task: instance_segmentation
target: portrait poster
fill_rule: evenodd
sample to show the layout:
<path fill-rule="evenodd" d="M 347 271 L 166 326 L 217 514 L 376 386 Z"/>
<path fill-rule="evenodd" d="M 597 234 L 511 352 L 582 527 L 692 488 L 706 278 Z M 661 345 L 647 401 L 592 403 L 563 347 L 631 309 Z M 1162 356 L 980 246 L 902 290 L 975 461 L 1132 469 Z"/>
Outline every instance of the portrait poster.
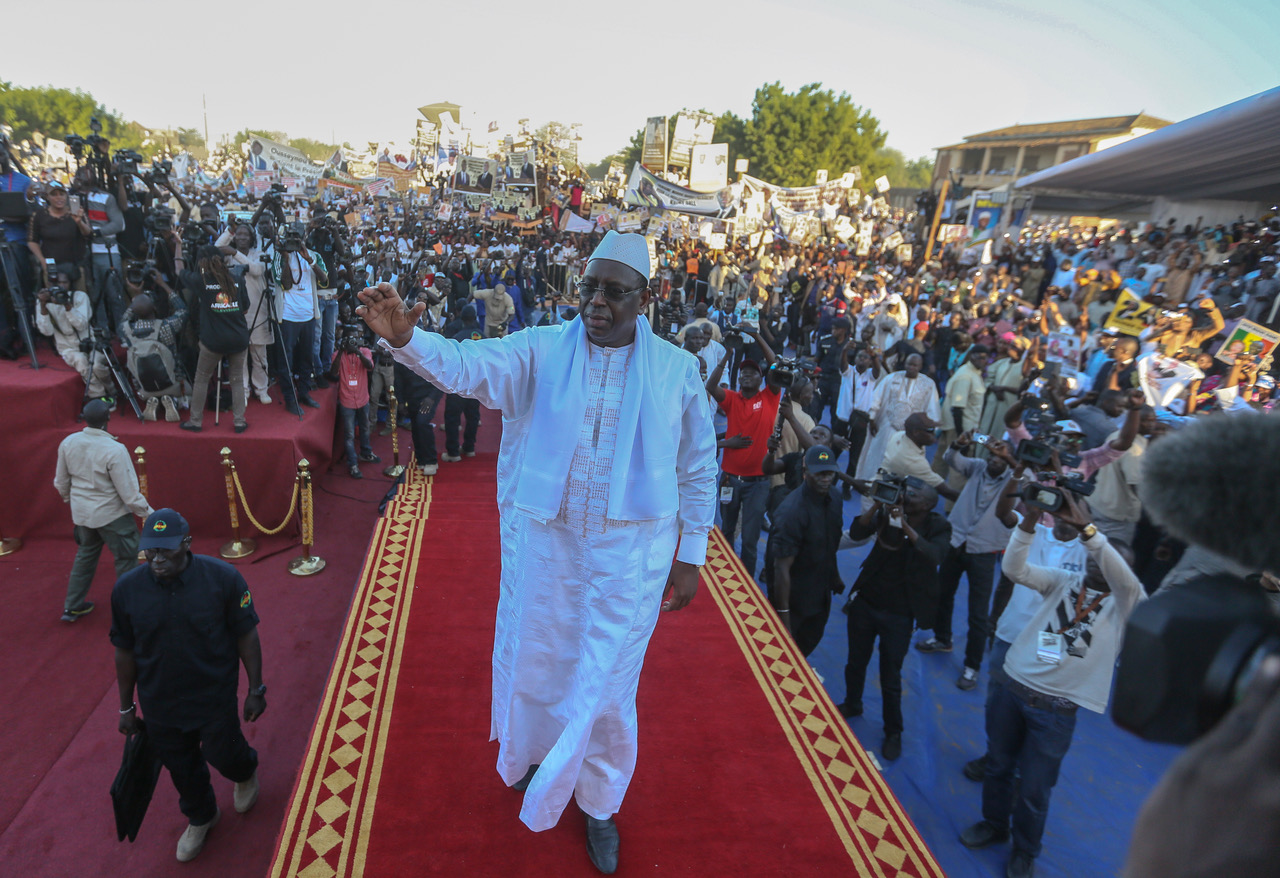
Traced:
<path fill-rule="evenodd" d="M 1217 352 L 1216 359 L 1233 366 L 1238 355 L 1244 354 L 1252 358 L 1254 362 L 1261 362 L 1269 356 L 1280 341 L 1280 334 L 1249 320 L 1241 320 Z"/>
<path fill-rule="evenodd" d="M 913 250 L 912 244 L 906 243 L 898 245 L 895 249 L 895 256 L 898 263 L 903 264 L 908 263 L 912 260 Z"/>
<path fill-rule="evenodd" d="M 665 172 L 668 162 L 667 127 L 667 116 L 656 116 L 647 118 L 644 131 L 644 137 L 641 156 L 641 164 L 646 168 L 660 172 Z"/>
<path fill-rule="evenodd" d="M 496 181 L 501 172 L 498 161 L 476 156 L 460 156 L 457 161 L 457 168 L 453 177 L 453 190 L 460 193 L 488 195 L 492 193 Z"/>
<path fill-rule="evenodd" d="M 719 144 L 697 144 L 692 149 L 692 160 L 689 176 L 689 188 L 697 192 L 713 192 L 728 186 L 728 144 Z"/>
<path fill-rule="evenodd" d="M 1152 353 L 1138 359 L 1136 366 L 1139 384 L 1148 404 L 1157 409 L 1168 408 L 1183 395 L 1190 384 L 1204 378 L 1203 372 L 1193 364 L 1156 353 Z"/>
<path fill-rule="evenodd" d="M 888 177 L 882 175 L 875 180 L 874 183 L 876 189 L 879 193 L 883 194 L 889 191 L 891 187 Z"/>
<path fill-rule="evenodd" d="M 527 150 L 508 152 L 504 170 L 505 184 L 509 186 L 536 186 L 536 152 L 533 148 Z"/>
<path fill-rule="evenodd" d="M 1078 333 L 1055 331 L 1048 336 L 1045 358 L 1047 362 L 1056 362 L 1074 371 L 1078 371 L 1081 351 L 1081 343 Z"/>
<path fill-rule="evenodd" d="M 715 118 L 709 114 L 683 112 L 677 115 L 672 134 L 668 164 L 683 167 L 689 167 L 692 161 L 692 149 L 695 145 L 711 143 L 714 135 Z"/>
<path fill-rule="evenodd" d="M 1104 329 L 1113 329 L 1125 335 L 1138 336 L 1147 326 L 1147 317 L 1154 310 L 1154 306 L 1141 300 L 1126 288 L 1121 293 L 1111 313 L 1104 323 Z"/>

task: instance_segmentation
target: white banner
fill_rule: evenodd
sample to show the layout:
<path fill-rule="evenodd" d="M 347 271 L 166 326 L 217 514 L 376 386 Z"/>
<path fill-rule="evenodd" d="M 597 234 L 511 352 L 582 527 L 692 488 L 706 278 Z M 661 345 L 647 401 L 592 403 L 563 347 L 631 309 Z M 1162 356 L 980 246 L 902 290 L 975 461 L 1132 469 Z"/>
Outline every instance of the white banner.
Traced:
<path fill-rule="evenodd" d="M 689 176 L 689 188 L 696 192 L 713 192 L 728 186 L 728 143 L 718 144 L 700 144 L 692 147 L 692 160 Z"/>
<path fill-rule="evenodd" d="M 314 163 L 300 150 L 259 137 L 253 137 L 247 143 L 248 165 L 251 171 L 275 171 L 281 174 L 299 177 L 312 182 L 318 179 L 323 169 L 320 165 Z"/>

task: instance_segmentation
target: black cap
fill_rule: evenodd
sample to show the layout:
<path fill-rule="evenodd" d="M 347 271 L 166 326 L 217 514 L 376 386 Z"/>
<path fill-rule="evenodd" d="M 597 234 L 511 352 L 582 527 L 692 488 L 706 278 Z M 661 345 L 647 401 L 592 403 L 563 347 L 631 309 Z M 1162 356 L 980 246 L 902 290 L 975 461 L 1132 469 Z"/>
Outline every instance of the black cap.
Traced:
<path fill-rule="evenodd" d="M 804 460 L 806 469 L 809 473 L 838 472 L 837 455 L 829 448 L 822 445 L 814 445 L 806 452 Z"/>
<path fill-rule="evenodd" d="M 183 539 L 190 533 L 188 522 L 175 510 L 168 507 L 152 512 L 144 523 L 139 544 L 140 549 L 160 549 L 169 550 L 178 549 Z"/>

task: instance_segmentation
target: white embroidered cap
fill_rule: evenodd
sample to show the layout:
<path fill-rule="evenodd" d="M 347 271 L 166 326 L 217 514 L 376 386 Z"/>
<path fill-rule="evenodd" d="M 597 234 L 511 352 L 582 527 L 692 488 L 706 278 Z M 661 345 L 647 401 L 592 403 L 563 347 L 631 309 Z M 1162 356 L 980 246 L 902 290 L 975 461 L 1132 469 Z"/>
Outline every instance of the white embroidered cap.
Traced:
<path fill-rule="evenodd" d="M 641 274 L 647 284 L 650 278 L 650 264 L 648 246 L 645 236 L 634 233 L 620 233 L 610 229 L 592 254 L 588 262 L 598 259 L 605 259 L 621 263 L 632 268 Z"/>

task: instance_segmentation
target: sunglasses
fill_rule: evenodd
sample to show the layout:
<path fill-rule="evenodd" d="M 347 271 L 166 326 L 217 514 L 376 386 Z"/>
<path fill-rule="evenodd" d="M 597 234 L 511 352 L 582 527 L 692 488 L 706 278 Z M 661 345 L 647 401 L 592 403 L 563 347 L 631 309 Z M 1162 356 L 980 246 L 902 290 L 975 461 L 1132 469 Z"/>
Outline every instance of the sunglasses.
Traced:
<path fill-rule="evenodd" d="M 620 290 L 610 287 L 602 287 L 585 280 L 575 282 L 575 287 L 582 301 L 589 301 L 594 298 L 597 292 L 601 293 L 607 301 L 618 303 L 625 301 L 630 296 L 648 288 L 647 286 L 628 290 Z"/>

